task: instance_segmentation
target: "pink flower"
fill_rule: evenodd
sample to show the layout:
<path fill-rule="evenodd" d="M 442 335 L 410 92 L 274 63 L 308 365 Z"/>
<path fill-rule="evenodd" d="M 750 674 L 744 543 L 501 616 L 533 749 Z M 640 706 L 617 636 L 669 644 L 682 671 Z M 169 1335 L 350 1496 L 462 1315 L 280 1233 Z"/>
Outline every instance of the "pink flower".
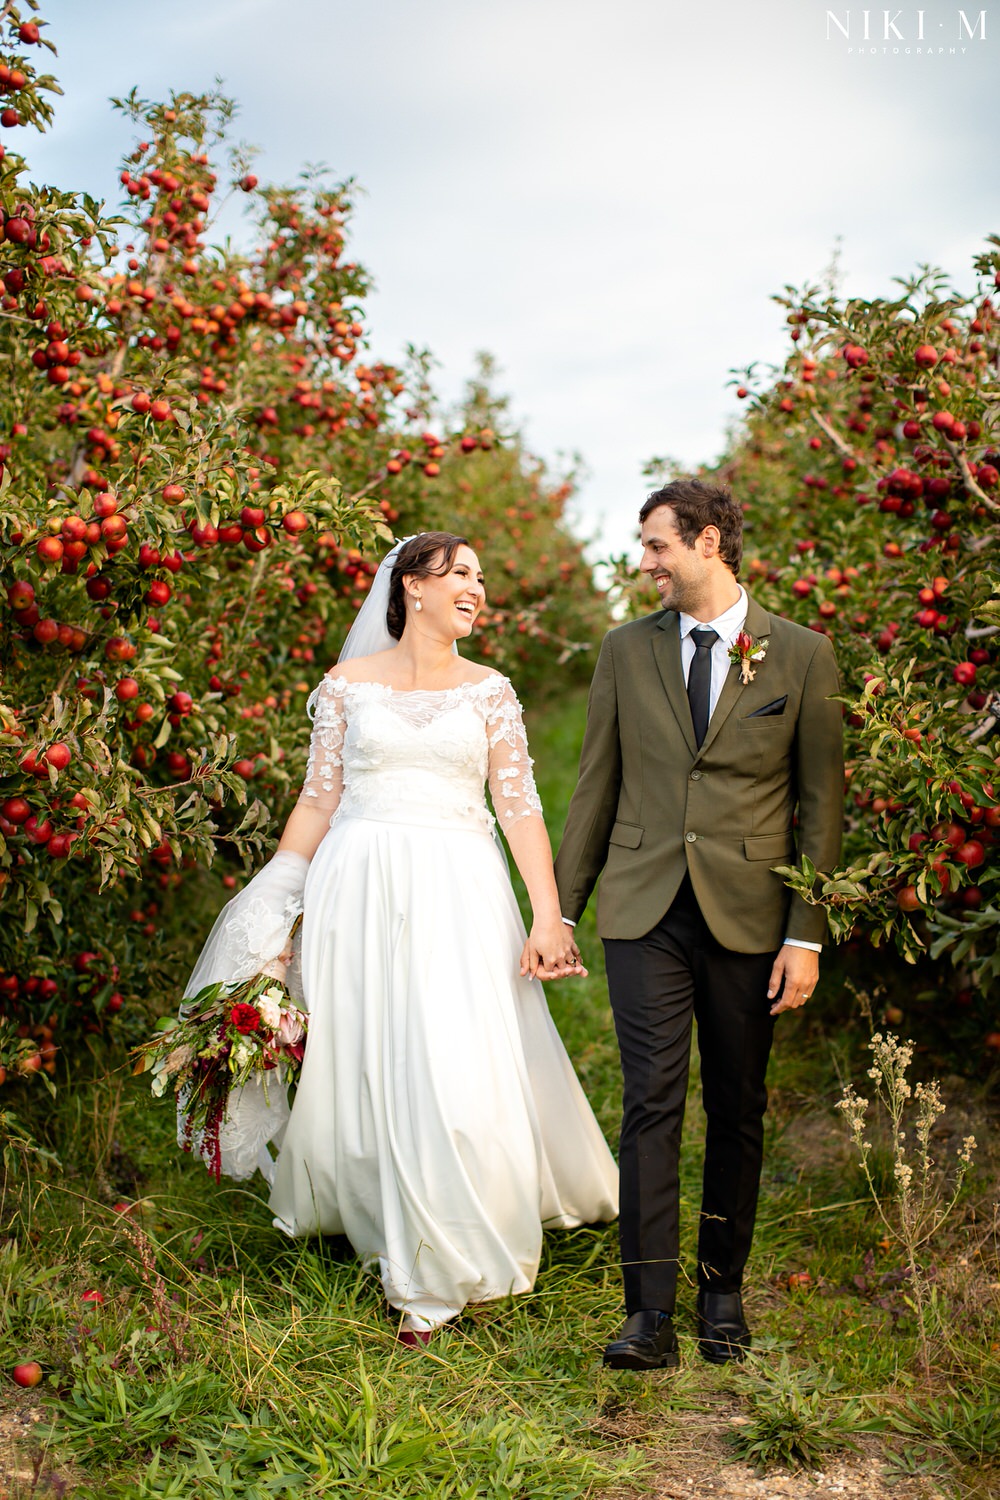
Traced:
<path fill-rule="evenodd" d="M 283 1011 L 276 1035 L 280 1044 L 289 1050 L 294 1046 L 302 1041 L 305 1034 L 305 1027 L 299 1017 L 299 1011 Z"/>

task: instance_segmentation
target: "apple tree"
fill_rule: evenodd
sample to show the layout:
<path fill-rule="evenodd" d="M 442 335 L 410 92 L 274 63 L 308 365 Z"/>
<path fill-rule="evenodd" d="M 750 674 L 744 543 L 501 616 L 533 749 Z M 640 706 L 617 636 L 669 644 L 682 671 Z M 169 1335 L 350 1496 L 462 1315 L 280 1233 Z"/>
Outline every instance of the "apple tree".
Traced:
<path fill-rule="evenodd" d="M 971 288 L 956 291 L 942 274 L 925 267 L 889 299 L 842 298 L 830 287 L 788 288 L 778 300 L 786 310 L 791 348 L 781 369 L 749 368 L 733 380 L 749 411 L 712 474 L 730 480 L 746 511 L 747 583 L 765 606 L 831 637 L 843 679 L 848 767 L 846 842 L 840 869 L 795 875 L 794 886 L 826 907 L 834 937 L 894 948 L 902 958 L 940 976 L 944 960 L 955 966 L 952 996 L 998 1044 L 996 1007 L 1000 969 L 1000 601 L 996 560 L 1000 541 L 1000 430 L 996 395 L 1000 328 L 993 299 L 1000 282 L 1000 239 L 993 237 L 975 261 Z"/>
<path fill-rule="evenodd" d="M 225 887 L 262 848 L 296 792 L 305 763 L 307 694 L 331 661 L 392 534 L 448 523 L 473 531 L 491 549 L 512 518 L 532 532 L 533 566 L 514 576 L 483 654 L 527 673 L 558 631 L 572 657 L 599 625 L 601 604 L 561 515 L 568 490 L 547 481 L 514 439 L 508 452 L 491 424 L 497 409 L 481 392 L 452 422 L 436 407 L 423 358 L 388 364 L 369 355 L 364 314 L 369 276 L 348 254 L 351 187 L 305 176 L 292 188 L 261 186 L 246 155 L 227 144 L 232 105 L 219 96 L 117 101 L 136 126 L 136 143 L 120 171 L 121 202 L 113 212 L 84 194 L 31 184 L 23 142 L 51 123 L 58 84 L 45 70 L 53 48 L 30 0 L 0 13 L 0 352 L 11 377 L 0 386 L 0 1008 L 6 1077 L 54 1073 L 80 1039 L 135 1038 L 171 997 L 204 923 L 205 869 Z M 228 198 L 248 207 L 246 243 L 212 244 L 213 215 Z M 556 586 L 571 576 L 579 594 L 564 632 Z"/>

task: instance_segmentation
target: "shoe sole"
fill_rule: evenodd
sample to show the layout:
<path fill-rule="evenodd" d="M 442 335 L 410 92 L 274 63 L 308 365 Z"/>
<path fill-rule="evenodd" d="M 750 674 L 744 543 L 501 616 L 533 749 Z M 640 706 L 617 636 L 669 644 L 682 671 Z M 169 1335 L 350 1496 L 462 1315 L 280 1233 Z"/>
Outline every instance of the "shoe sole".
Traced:
<path fill-rule="evenodd" d="M 720 1350 L 716 1344 L 706 1346 L 703 1342 L 698 1342 L 699 1353 L 706 1361 L 720 1365 L 744 1360 L 748 1349 L 749 1345 L 730 1345 L 728 1350 Z"/>
<path fill-rule="evenodd" d="M 646 1359 L 637 1354 L 626 1354 L 611 1356 L 605 1355 L 603 1361 L 604 1367 L 619 1370 L 632 1370 L 645 1371 L 668 1368 L 677 1368 L 681 1362 L 679 1352 L 668 1352 L 656 1359 Z"/>

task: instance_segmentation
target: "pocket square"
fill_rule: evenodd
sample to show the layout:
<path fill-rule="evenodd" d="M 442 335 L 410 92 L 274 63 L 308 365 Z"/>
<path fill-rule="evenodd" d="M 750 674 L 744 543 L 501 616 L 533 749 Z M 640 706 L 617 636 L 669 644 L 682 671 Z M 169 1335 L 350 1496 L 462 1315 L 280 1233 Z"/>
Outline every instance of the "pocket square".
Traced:
<path fill-rule="evenodd" d="M 746 718 L 773 716 L 782 714 L 785 708 L 787 701 L 787 695 L 778 698 L 747 715 Z"/>

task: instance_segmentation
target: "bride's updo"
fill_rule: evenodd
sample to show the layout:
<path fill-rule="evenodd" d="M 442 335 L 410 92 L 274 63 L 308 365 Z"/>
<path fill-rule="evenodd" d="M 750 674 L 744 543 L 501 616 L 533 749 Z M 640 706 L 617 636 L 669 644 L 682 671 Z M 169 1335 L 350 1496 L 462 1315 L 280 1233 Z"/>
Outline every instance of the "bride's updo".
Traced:
<path fill-rule="evenodd" d="M 398 641 L 402 636 L 406 621 L 404 576 L 424 577 L 445 575 L 450 571 L 458 548 L 468 544 L 466 538 L 448 532 L 428 531 L 411 538 L 401 546 L 392 568 L 386 614 L 386 626 L 391 636 Z"/>

